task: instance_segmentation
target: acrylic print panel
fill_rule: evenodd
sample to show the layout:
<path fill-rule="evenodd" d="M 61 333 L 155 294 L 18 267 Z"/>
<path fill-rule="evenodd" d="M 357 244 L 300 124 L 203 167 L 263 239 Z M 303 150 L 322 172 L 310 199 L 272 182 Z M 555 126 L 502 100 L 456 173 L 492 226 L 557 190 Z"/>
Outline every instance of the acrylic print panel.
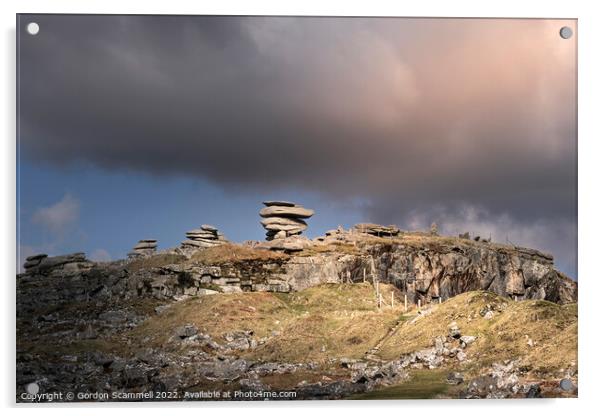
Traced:
<path fill-rule="evenodd" d="M 63 15 L 18 15 L 18 149 L 17 402 L 134 401 L 576 397 L 577 393 L 577 211 L 576 104 L 577 20 L 511 19 Z"/>

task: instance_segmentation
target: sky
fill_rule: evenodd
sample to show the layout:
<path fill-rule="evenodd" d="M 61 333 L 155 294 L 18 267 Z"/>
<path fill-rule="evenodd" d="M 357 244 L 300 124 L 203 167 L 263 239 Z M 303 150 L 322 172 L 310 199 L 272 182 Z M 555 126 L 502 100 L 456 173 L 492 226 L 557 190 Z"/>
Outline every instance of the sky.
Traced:
<path fill-rule="evenodd" d="M 186 231 L 210 222 L 235 241 L 264 239 L 258 212 L 264 199 L 290 199 L 316 211 L 305 234 L 312 238 L 340 225 L 347 227 L 359 222 L 394 224 L 405 230 L 425 230 L 435 221 L 441 234 L 454 235 L 468 231 L 497 241 L 536 248 L 553 254 L 558 269 L 577 279 L 577 228 L 576 36 L 563 40 L 558 33 L 563 25 L 578 31 L 574 20 L 169 16 L 20 15 L 18 30 L 18 264 L 28 255 L 42 251 L 52 255 L 82 250 L 95 260 L 121 259 L 140 238 L 158 238 L 160 249 L 179 245 Z M 24 26 L 34 20 L 41 28 L 35 37 L 26 33 Z"/>

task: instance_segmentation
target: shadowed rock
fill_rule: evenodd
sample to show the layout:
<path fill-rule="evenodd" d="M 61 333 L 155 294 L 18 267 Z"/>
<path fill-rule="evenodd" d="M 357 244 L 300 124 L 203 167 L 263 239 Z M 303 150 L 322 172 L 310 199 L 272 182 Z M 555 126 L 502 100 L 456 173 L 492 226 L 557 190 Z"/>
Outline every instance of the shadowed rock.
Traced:
<path fill-rule="evenodd" d="M 263 204 L 269 207 L 270 206 L 279 206 L 292 207 L 296 205 L 295 203 L 287 201 L 264 201 Z"/>

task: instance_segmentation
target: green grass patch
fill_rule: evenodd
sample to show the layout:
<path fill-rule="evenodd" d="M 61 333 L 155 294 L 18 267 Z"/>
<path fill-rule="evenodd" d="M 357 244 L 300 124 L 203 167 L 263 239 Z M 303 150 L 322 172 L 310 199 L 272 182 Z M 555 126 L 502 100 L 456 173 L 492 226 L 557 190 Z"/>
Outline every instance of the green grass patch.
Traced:
<path fill-rule="evenodd" d="M 390 386 L 364 393 L 351 397 L 351 399 L 360 400 L 386 400 L 409 399 L 429 399 L 441 397 L 441 398 L 448 397 L 452 390 L 450 385 L 446 383 L 446 378 L 449 371 L 443 370 L 416 370 L 410 373 L 410 379 L 397 385 Z"/>

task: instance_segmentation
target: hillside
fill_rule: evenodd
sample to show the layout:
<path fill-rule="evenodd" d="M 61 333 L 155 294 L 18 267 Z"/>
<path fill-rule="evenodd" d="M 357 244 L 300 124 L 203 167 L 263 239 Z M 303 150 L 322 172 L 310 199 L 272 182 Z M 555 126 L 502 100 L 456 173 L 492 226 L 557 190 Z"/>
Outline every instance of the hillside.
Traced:
<path fill-rule="evenodd" d="M 28 383 L 36 383 L 42 391 L 81 391 L 81 400 L 208 399 L 199 392 L 213 389 L 238 395 L 232 399 L 263 399 L 262 392 L 288 392 L 268 398 L 281 399 L 300 398 L 528 397 L 577 395 L 577 284 L 554 269 L 553 257 L 535 250 L 479 240 L 395 231 L 395 235 L 381 236 L 392 228 L 367 223 L 349 231 L 338 229 L 312 241 L 298 236 L 241 244 L 228 243 L 214 227 L 188 232 L 192 239 L 184 247 L 155 252 L 156 240 L 140 240 L 134 258 L 106 263 L 91 262 L 81 253 L 52 257 L 44 255 L 28 257 L 26 272 L 17 276 L 17 383 L 23 390 Z M 212 246 L 198 248 L 191 243 L 205 243 Z M 141 397 L 146 392 L 161 394 Z"/>
<path fill-rule="evenodd" d="M 577 309 L 575 304 L 561 305 L 543 301 L 514 302 L 488 292 L 469 292 L 419 310 L 415 308 L 405 313 L 398 291 L 390 285 L 382 285 L 382 292 L 388 300 L 394 293 L 394 305 L 377 306 L 373 286 L 367 284 L 326 284 L 289 294 L 265 293 L 219 294 L 195 297 L 167 304 L 151 301 L 120 302 L 109 309 L 92 304 L 76 304 L 50 312 L 36 322 L 19 321 L 18 350 L 20 383 L 29 382 L 37 374 L 45 374 L 43 386 L 47 388 L 73 388 L 94 391 L 100 386 L 108 391 L 143 391 L 150 389 L 185 392 L 213 389 L 236 391 L 276 390 L 295 391 L 299 397 L 350 398 L 483 397 L 525 397 L 530 391 L 553 397 L 576 394 L 576 389 L 566 393 L 558 388 L 559 379 L 568 378 L 577 383 Z M 465 346 L 448 334 L 455 321 L 462 337 L 476 337 Z M 478 385 L 494 373 L 499 381 L 491 392 Z M 384 338 L 384 342 L 376 354 L 366 354 Z M 78 319 L 72 319 L 73 308 L 78 311 Z M 458 379 L 448 380 L 456 372 Z"/>

